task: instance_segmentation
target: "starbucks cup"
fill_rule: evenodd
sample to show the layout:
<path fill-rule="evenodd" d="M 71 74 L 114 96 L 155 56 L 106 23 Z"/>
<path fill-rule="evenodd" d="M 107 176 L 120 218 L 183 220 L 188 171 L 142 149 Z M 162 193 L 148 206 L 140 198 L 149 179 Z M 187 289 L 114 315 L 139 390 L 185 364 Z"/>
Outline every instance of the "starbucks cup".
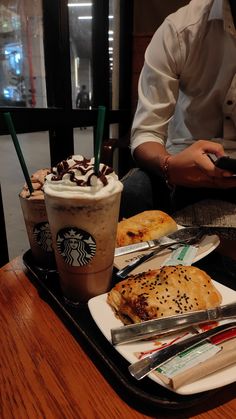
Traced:
<path fill-rule="evenodd" d="M 42 189 L 44 182 L 45 176 L 50 172 L 49 169 L 42 169 L 31 175 L 31 180 L 34 191 L 31 195 L 26 184 L 19 195 L 19 196 L 27 233 L 32 254 L 35 265 L 43 269 L 55 269 L 55 261 L 52 243 L 52 239 L 44 199 L 44 194 Z"/>
<path fill-rule="evenodd" d="M 123 186 L 112 169 L 101 163 L 98 176 L 94 175 L 94 159 L 88 160 L 78 155 L 58 164 L 46 178 L 44 189 L 46 206 L 56 260 L 62 292 L 66 300 L 73 304 L 86 302 L 90 298 L 108 291 L 111 285 L 115 245 L 121 193 Z"/>

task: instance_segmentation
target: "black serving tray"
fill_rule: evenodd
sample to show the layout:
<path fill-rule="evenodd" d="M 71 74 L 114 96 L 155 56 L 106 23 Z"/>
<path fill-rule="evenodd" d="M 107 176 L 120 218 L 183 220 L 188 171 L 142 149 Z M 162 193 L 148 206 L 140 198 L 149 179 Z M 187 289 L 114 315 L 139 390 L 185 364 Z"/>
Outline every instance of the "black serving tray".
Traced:
<path fill-rule="evenodd" d="M 88 308 L 87 303 L 76 308 L 69 305 L 64 301 L 60 288 L 58 275 L 56 271 L 52 271 L 45 270 L 35 265 L 30 249 L 23 255 L 23 262 L 27 269 L 27 273 L 29 278 L 37 288 L 41 296 L 53 309 L 70 330 L 73 335 L 85 349 L 93 361 L 120 396 L 130 405 L 143 412 L 148 413 L 161 409 L 170 410 L 179 410 L 186 409 L 198 405 L 204 406 L 204 400 L 211 398 L 218 390 L 212 390 L 205 392 L 192 395 L 183 396 L 175 393 L 163 387 L 151 380 L 147 377 L 140 381 L 135 380 L 128 372 L 128 363 L 105 338 L 93 320 Z"/>

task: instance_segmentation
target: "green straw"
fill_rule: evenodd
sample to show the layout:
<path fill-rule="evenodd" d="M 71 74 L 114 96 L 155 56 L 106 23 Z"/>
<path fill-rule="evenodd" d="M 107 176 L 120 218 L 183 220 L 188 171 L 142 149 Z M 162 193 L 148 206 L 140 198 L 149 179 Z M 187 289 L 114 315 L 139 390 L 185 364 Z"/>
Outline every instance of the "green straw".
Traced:
<path fill-rule="evenodd" d="M 94 155 L 95 159 L 94 166 L 94 171 L 97 176 L 99 172 L 99 168 L 101 153 L 101 146 L 103 138 L 104 126 L 105 116 L 106 108 L 103 106 L 99 106 L 98 109 L 97 127 L 96 131 L 95 142 L 95 151 Z"/>
<path fill-rule="evenodd" d="M 19 160 L 27 185 L 30 192 L 31 195 L 34 191 L 30 178 L 25 162 L 20 146 L 15 130 L 11 116 L 9 112 L 8 113 L 4 113 L 4 117 L 7 125 L 14 144 Z"/>

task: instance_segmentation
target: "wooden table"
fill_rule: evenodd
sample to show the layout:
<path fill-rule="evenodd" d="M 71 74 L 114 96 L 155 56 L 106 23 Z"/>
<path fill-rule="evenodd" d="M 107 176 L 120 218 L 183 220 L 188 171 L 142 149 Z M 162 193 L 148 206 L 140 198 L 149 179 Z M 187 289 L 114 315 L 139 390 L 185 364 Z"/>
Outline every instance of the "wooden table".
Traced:
<path fill-rule="evenodd" d="M 0 419 L 64 418 L 68 419 L 73 418 L 103 418 L 145 418 L 149 417 L 166 418 L 170 417 L 181 418 L 187 417 L 198 418 L 235 418 L 236 402 L 236 385 L 234 384 L 220 390 L 216 395 L 199 406 L 183 411 L 167 412 L 163 411 L 151 412 L 135 408 L 131 400 L 127 404 L 115 391 L 110 380 L 105 379 L 101 372 L 94 364 L 81 344 L 73 336 L 48 303 L 41 298 L 37 289 L 29 279 L 20 256 L 0 269 L 0 340 L 1 344 L 0 353 Z"/>

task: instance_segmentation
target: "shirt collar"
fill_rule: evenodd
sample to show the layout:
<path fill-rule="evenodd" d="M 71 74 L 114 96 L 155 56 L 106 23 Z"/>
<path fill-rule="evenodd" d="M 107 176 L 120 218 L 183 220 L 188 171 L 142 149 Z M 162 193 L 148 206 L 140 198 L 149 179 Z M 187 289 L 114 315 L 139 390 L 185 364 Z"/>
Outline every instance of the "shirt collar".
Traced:
<path fill-rule="evenodd" d="M 214 0 L 211 9 L 209 16 L 209 20 L 213 20 L 218 19 L 223 20 L 224 30 L 229 33 L 235 36 L 236 36 L 236 30 L 234 26 L 234 23 L 231 11 L 230 5 L 228 0 Z"/>

